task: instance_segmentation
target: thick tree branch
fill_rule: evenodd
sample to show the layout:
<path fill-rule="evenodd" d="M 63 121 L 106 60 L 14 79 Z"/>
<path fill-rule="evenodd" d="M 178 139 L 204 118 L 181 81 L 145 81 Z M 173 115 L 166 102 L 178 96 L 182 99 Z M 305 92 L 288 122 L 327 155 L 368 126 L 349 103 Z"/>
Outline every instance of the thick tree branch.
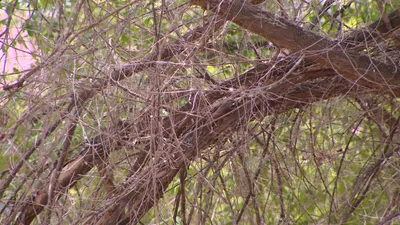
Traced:
<path fill-rule="evenodd" d="M 400 9 L 397 9 L 388 15 L 390 23 L 393 28 L 392 30 L 388 30 L 387 26 L 383 20 L 379 20 L 375 22 L 364 28 L 356 30 L 344 38 L 341 42 L 346 50 L 348 48 L 352 48 L 358 51 L 364 49 L 368 47 L 386 40 L 386 39 L 391 38 L 393 33 L 400 29 Z"/>
<path fill-rule="evenodd" d="M 125 208 L 127 204 L 132 205 L 132 209 L 131 213 L 127 218 L 123 218 L 121 224 L 128 223 L 133 224 L 137 223 L 140 219 L 163 195 L 166 188 L 174 178 L 180 168 L 184 167 L 216 140 L 225 135 L 227 130 L 232 129 L 240 125 L 246 124 L 251 120 L 257 117 L 263 117 L 269 114 L 278 114 L 302 105 L 330 98 L 351 91 L 354 86 L 340 78 L 320 79 L 314 82 L 307 82 L 301 85 L 292 85 L 297 76 L 288 77 L 287 85 L 277 86 L 270 89 L 261 89 L 258 94 L 253 93 L 254 97 L 238 97 L 233 99 L 229 98 L 210 109 L 208 116 L 200 116 L 198 120 L 188 129 L 176 143 L 181 143 L 179 146 L 173 145 L 166 147 L 157 161 L 152 163 L 152 167 L 132 175 L 122 189 L 116 196 L 123 196 L 115 200 L 117 203 L 110 212 L 106 212 L 110 217 L 106 224 L 116 224 L 120 219 L 121 213 Z M 276 69 L 284 74 L 284 70 Z M 281 87 L 291 87 L 289 90 Z M 328 83 L 333 85 L 323 85 Z"/>
<path fill-rule="evenodd" d="M 393 66 L 376 61 L 367 56 L 361 55 L 351 50 L 346 50 L 338 43 L 322 37 L 301 28 L 283 18 L 277 17 L 272 14 L 241 0 L 225 1 L 227 0 L 192 0 L 191 3 L 200 6 L 205 9 L 211 10 L 215 12 L 248 30 L 260 35 L 268 39 L 272 42 L 281 47 L 286 48 L 293 52 L 300 52 L 304 53 L 306 57 L 328 68 L 332 68 L 340 75 L 358 84 L 400 97 L 400 70 Z"/>
<path fill-rule="evenodd" d="M 323 77 L 333 77 L 338 73 L 351 80 L 372 88 L 378 91 L 390 92 L 389 88 L 393 88 L 393 92 L 397 95 L 399 81 L 398 74 L 392 74 L 388 72 L 392 69 L 380 70 L 387 65 L 382 65 L 370 70 L 369 66 L 375 67 L 370 63 L 376 63 L 367 57 L 361 56 L 353 52 L 344 52 L 339 45 L 327 39 L 322 38 L 301 29 L 283 19 L 277 18 L 256 8 L 234 1 L 232 6 L 224 2 L 220 4 L 219 10 L 210 4 L 210 9 L 214 9 L 240 25 L 269 39 L 280 46 L 288 48 L 294 52 L 300 52 L 308 58 L 324 65 L 324 69 L 318 68 L 301 66 L 292 71 L 297 60 L 287 58 L 278 66 L 281 70 L 273 70 L 271 65 L 261 65 L 239 77 L 225 82 L 204 97 L 211 103 L 230 95 L 233 99 L 228 99 L 211 109 L 214 113 L 212 118 L 193 122 L 186 112 L 197 113 L 202 103 L 198 101 L 185 106 L 172 116 L 164 121 L 165 135 L 171 139 L 169 131 L 174 130 L 180 139 L 181 147 L 173 160 L 173 165 L 161 161 L 154 174 L 145 169 L 131 178 L 146 179 L 139 183 L 128 183 L 128 196 L 135 198 L 131 218 L 139 219 L 154 204 L 153 193 L 157 193 L 156 197 L 161 198 L 165 189 L 174 177 L 181 166 L 185 165 L 197 155 L 199 151 L 203 150 L 228 128 L 249 121 L 253 117 L 242 118 L 249 109 L 257 112 L 262 109 L 262 116 L 273 113 L 280 113 L 299 106 L 329 98 L 347 92 L 356 86 L 341 78 L 327 79 L 336 83 L 327 82 Z M 126 144 L 123 139 L 111 146 L 104 145 L 104 140 L 113 139 L 112 135 L 108 137 L 94 138 L 93 146 L 88 147 L 84 154 L 65 166 L 59 177 L 59 191 L 71 187 L 99 161 L 113 149 L 117 149 Z M 20 223 L 29 224 L 42 209 L 47 200 L 46 191 L 37 196 L 33 204 L 27 207 L 20 217 Z M 119 81 L 155 64 L 151 62 L 146 64 L 127 65 L 111 74 L 111 82 Z M 102 81 L 79 93 L 79 97 L 83 103 L 90 99 L 100 90 L 108 85 L 110 81 Z M 126 137 L 133 126 L 142 126 L 146 119 L 139 123 L 133 123 L 117 126 L 114 134 L 118 137 Z M 257 97 L 238 99 L 239 92 L 233 89 L 245 86 L 247 93 L 255 92 Z M 167 60 L 184 50 L 184 46 L 177 45 L 177 49 L 168 49 L 162 59 Z M 146 182 L 150 182 L 152 178 L 157 180 L 157 186 L 152 189 L 140 193 L 136 192 L 148 187 Z M 202 36 L 207 26 L 203 30 L 194 32 L 193 40 Z M 123 209 L 131 199 L 123 199 L 117 209 Z M 118 220 L 119 214 L 113 213 L 114 221 Z M 174 152 L 174 149 L 166 149 L 165 154 Z M 196 146 L 189 145 L 198 142 Z M 391 86 L 386 85 L 389 80 Z M 239 108 L 232 108 L 233 104 Z M 230 11 L 226 9 L 231 6 Z"/>
<path fill-rule="evenodd" d="M 135 64 L 128 64 L 114 70 L 110 74 L 110 79 L 100 80 L 89 87 L 71 95 L 71 102 L 62 114 L 66 116 L 73 110 L 76 105 L 81 106 L 85 104 L 88 100 L 92 98 L 100 91 L 112 83 L 120 81 L 146 69 L 151 68 L 157 65 L 156 60 L 158 58 L 158 54 L 152 53 L 144 62 Z M 70 170 L 61 174 L 59 180 L 57 191 L 59 188 L 63 189 L 67 186 L 72 187 L 82 174 L 84 174 L 91 170 L 93 158 L 87 158 L 90 162 L 89 164 L 87 160 L 82 160 L 82 157 L 73 162 L 74 166 L 77 170 Z M 20 215 L 17 223 L 28 224 L 43 210 L 43 203 L 47 205 L 47 193 L 42 191 L 32 198 L 34 199 L 31 205 L 23 209 L 24 213 Z M 182 37 L 189 43 L 195 41 L 203 37 L 203 38 L 208 39 L 213 32 L 211 32 L 218 29 L 226 22 L 218 18 L 217 20 L 198 27 L 187 33 Z M 161 60 L 166 61 L 183 52 L 186 48 L 180 41 L 176 41 L 168 47 L 164 48 L 161 54 Z M 0 193 L 3 193 L 11 182 L 15 175 L 22 166 L 24 161 L 21 160 L 17 167 L 12 170 L 12 173 L 5 182 L 1 183 Z M 37 143 L 27 154 L 27 159 L 43 141 L 40 138 Z M 51 134 L 58 126 L 64 117 L 53 124 L 52 128 L 47 136 Z M 63 180 L 71 183 L 64 184 Z"/>

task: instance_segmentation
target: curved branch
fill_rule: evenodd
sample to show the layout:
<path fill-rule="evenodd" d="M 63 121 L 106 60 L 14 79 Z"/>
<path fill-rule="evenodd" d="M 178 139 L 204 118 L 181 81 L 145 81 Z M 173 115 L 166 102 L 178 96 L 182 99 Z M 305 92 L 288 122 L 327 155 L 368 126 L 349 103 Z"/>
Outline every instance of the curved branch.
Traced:
<path fill-rule="evenodd" d="M 368 57 L 351 50 L 345 50 L 340 44 L 329 39 L 321 37 L 309 31 L 307 31 L 283 18 L 277 17 L 272 14 L 241 0 L 226 1 L 214 0 L 192 0 L 191 3 L 213 11 L 221 15 L 231 21 L 254 33 L 262 36 L 279 46 L 288 49 L 293 52 L 300 52 L 304 53 L 306 57 L 322 65 L 327 68 L 332 68 L 340 75 L 358 84 L 381 91 L 381 92 L 393 94 L 395 96 L 400 96 L 400 70 L 396 67 L 379 62 Z"/>
<path fill-rule="evenodd" d="M 105 221 L 108 222 L 104 224 L 116 224 L 120 221 L 123 221 L 118 224 L 136 224 L 145 213 L 162 197 L 166 189 L 172 181 L 180 169 L 186 166 L 216 140 L 225 135 L 227 130 L 230 130 L 242 124 L 246 124 L 257 117 L 262 117 L 272 114 L 279 114 L 291 109 L 310 103 L 319 101 L 323 99 L 328 99 L 343 93 L 349 94 L 350 91 L 354 91 L 354 86 L 345 80 L 340 78 L 317 79 L 317 81 L 304 83 L 299 85 L 293 85 L 294 81 L 299 78 L 296 75 L 288 78 L 283 84 L 269 89 L 262 89 L 254 96 L 231 98 L 227 98 L 208 110 L 207 116 L 202 116 L 189 127 L 178 140 L 179 146 L 171 145 L 165 148 L 160 154 L 157 161 L 152 164 L 151 168 L 140 171 L 129 178 L 125 184 L 115 196 L 121 196 L 113 200 L 117 203 L 111 210 L 106 212 L 107 219 L 103 220 L 97 224 L 101 224 Z M 128 204 L 132 206 L 132 210 L 127 217 L 123 218 L 121 214 Z M 279 69 L 275 69 L 283 74 L 286 72 Z M 331 74 L 324 74 L 328 76 L 335 73 L 331 70 Z M 281 87 L 291 87 L 289 90 Z M 325 85 L 328 83 L 333 85 Z"/>

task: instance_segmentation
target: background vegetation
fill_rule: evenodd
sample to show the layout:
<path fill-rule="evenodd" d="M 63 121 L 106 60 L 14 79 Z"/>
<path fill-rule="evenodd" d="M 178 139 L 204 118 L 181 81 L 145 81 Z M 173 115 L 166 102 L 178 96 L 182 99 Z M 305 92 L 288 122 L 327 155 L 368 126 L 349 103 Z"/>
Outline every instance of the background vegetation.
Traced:
<path fill-rule="evenodd" d="M 400 1 L 360 0 L 219 1 L 213 0 L 176 1 L 118 0 L 111 1 L 79 0 L 52 1 L 46 0 L 6 0 L 0 4 L 1 86 L 0 103 L 0 224 L 309 224 L 394 224 L 400 221 L 399 97 L 400 93 Z"/>

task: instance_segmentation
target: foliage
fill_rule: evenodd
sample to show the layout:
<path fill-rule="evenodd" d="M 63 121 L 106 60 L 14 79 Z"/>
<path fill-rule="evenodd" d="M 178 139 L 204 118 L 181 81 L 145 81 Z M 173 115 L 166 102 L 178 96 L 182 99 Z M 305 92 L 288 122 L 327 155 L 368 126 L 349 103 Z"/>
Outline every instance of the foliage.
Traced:
<path fill-rule="evenodd" d="M 289 33 L 269 34 L 252 30 L 253 23 L 241 21 L 242 15 L 230 16 L 228 9 L 224 11 L 225 0 L 217 7 L 211 7 L 214 1 L 124 1 L 42 0 L 27 1 L 7 0 L 0 4 L 1 75 L 0 112 L 0 224 L 102 224 L 108 223 L 179 224 L 389 224 L 398 221 L 400 205 L 398 128 L 399 114 L 398 110 L 400 49 L 400 1 L 266 1 L 254 7 L 244 1 L 231 1 L 233 11 L 236 2 L 243 4 L 243 12 L 267 12 L 258 14 L 258 19 L 271 14 L 278 27 L 293 28 L 281 21 L 289 21 L 298 32 L 298 39 L 292 41 Z M 336 48 L 346 55 L 354 71 L 337 66 Z M 299 50 L 290 46 L 307 42 L 308 38 L 321 38 L 319 42 Z M 311 46 L 333 42 L 334 47 L 315 50 Z M 389 80 L 382 68 L 396 68 Z M 363 69 L 365 55 L 368 60 L 368 69 Z M 206 2 L 210 8 L 200 7 Z M 381 74 L 376 79 L 372 75 Z"/>

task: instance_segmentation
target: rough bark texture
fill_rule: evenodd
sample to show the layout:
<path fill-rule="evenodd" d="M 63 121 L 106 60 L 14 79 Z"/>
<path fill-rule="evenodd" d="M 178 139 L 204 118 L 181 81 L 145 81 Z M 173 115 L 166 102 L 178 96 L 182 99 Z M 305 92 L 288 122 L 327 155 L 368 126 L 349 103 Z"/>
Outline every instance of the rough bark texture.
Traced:
<path fill-rule="evenodd" d="M 388 93 L 399 96 L 400 75 L 400 71 L 392 65 L 388 65 L 374 60 L 367 56 L 362 55 L 350 49 L 344 49 L 341 44 L 319 36 L 309 31 L 303 29 L 283 18 L 276 17 L 274 15 L 244 1 L 237 0 L 233 1 L 203 0 L 193 0 L 191 3 L 213 11 L 256 34 L 264 37 L 280 47 L 289 49 L 293 53 L 299 52 L 303 54 L 308 58 L 322 65 L 327 68 L 332 68 L 340 75 L 356 83 Z"/>
<path fill-rule="evenodd" d="M 191 3 L 220 14 L 221 18 L 225 18 L 251 31 L 264 37 L 279 46 L 290 50 L 295 55 L 258 66 L 237 78 L 224 82 L 204 97 L 206 101 L 197 101 L 189 103 L 163 121 L 164 137 L 177 144 L 168 146 L 160 152 L 152 167 L 146 167 L 133 171 L 123 187 L 118 189 L 114 196 L 123 196 L 113 200 L 118 203 L 105 213 L 97 224 L 137 223 L 141 218 L 163 194 L 165 190 L 181 168 L 186 166 L 217 139 L 224 136 L 229 129 L 245 124 L 255 118 L 284 112 L 302 105 L 319 101 L 343 94 L 371 90 L 400 97 L 400 72 L 396 67 L 375 61 L 355 51 L 356 43 L 370 40 L 374 34 L 367 36 L 356 33 L 341 43 L 324 38 L 303 29 L 282 18 L 277 17 L 244 1 L 212 1 L 193 0 Z M 92 147 L 86 148 L 80 156 L 66 164 L 59 177 L 56 192 L 62 191 L 75 185 L 82 176 L 107 157 L 108 153 L 125 145 L 124 140 L 129 140 L 129 130 L 145 126 L 149 114 L 145 113 L 141 122 L 132 122 L 115 125 L 110 136 L 99 136 L 92 139 Z M 40 191 L 23 210 L 16 223 L 29 224 L 42 211 L 48 200 L 47 191 Z M 111 74 L 111 82 L 119 81 L 153 65 L 154 64 L 127 65 Z M 78 94 L 80 101 L 85 102 L 107 85 L 110 81 L 103 81 Z M 183 51 L 184 47 L 177 44 L 177 48 L 168 48 L 161 55 L 162 60 L 169 60 L 177 53 Z M 197 29 L 187 37 L 188 41 L 194 41 L 202 36 L 207 26 Z M 263 90 L 253 95 L 243 95 L 239 88 L 251 88 L 259 87 Z M 390 32 L 378 21 L 369 27 L 383 33 Z M 391 15 L 394 27 L 400 27 L 399 11 Z M 208 115 L 201 118 L 182 113 L 196 111 Z M 128 204 L 130 207 L 129 216 L 122 213 Z M 113 142 L 114 135 L 119 137 L 122 142 Z M 199 110 L 203 107 L 208 107 L 207 112 Z M 224 23 L 219 21 L 216 26 L 217 28 Z M 156 59 L 152 55 L 151 60 Z M 203 102 L 209 102 L 208 106 Z M 110 143 L 107 147 L 104 143 Z"/>

